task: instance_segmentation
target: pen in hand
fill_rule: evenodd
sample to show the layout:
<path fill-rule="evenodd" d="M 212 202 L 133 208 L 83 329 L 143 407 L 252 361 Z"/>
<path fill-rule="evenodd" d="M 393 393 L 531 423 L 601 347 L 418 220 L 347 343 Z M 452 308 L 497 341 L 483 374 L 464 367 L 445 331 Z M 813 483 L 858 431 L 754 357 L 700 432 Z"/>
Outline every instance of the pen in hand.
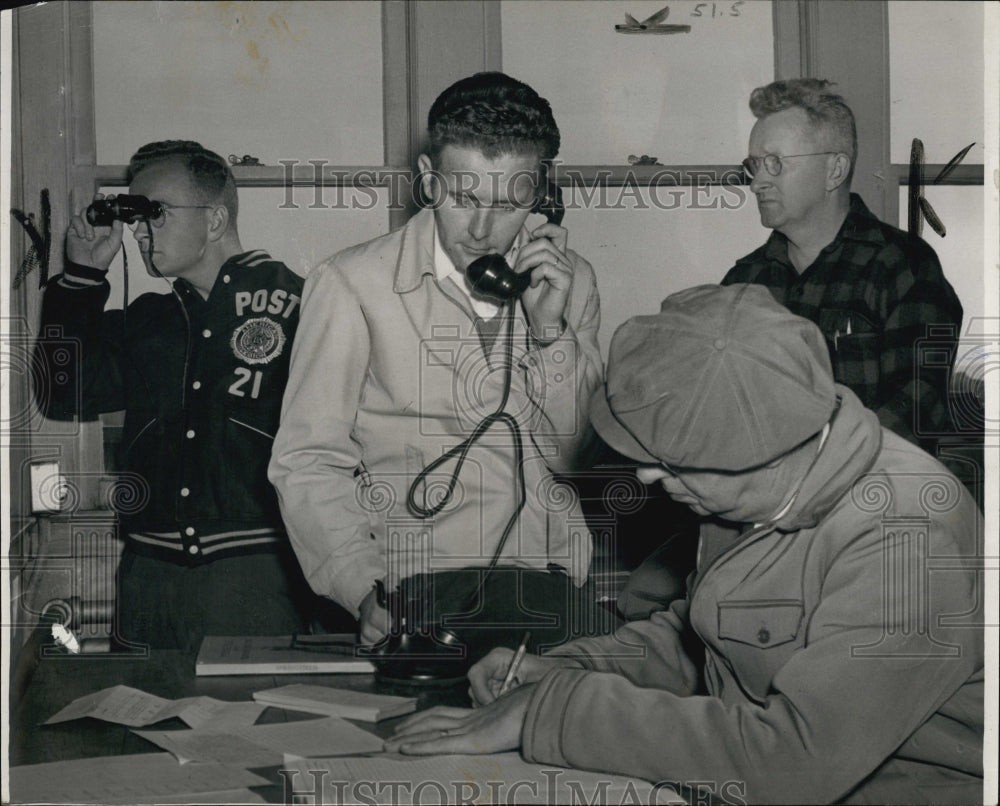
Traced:
<path fill-rule="evenodd" d="M 511 688 L 513 684 L 520 666 L 527 651 L 527 648 L 530 637 L 530 630 L 525 634 L 518 648 L 513 657 L 504 679 L 498 692 L 497 697 L 505 695 Z"/>

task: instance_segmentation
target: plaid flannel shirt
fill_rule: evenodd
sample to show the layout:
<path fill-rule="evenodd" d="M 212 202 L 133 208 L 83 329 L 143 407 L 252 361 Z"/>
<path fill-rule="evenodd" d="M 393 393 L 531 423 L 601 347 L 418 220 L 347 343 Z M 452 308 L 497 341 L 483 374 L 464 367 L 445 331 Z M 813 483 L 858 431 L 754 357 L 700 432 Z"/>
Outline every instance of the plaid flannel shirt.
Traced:
<path fill-rule="evenodd" d="M 952 431 L 948 402 L 950 375 L 961 327 L 962 306 L 943 273 L 936 254 L 926 242 L 876 219 L 857 194 L 851 194 L 850 210 L 837 236 L 800 275 L 789 261 L 787 238 L 776 230 L 762 247 L 738 261 L 722 280 L 722 284 L 747 283 L 764 284 L 781 304 L 818 325 L 827 339 L 835 380 L 851 388 L 868 408 L 875 410 L 883 426 L 933 453 L 937 437 Z"/>

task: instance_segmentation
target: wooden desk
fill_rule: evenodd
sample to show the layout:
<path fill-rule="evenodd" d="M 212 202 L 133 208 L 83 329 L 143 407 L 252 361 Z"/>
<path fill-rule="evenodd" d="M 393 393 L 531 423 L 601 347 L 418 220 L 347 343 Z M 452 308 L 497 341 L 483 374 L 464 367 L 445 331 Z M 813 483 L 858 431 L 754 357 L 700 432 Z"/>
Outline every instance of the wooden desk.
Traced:
<path fill-rule="evenodd" d="M 134 734 L 128 727 L 88 718 L 46 726 L 40 724 L 77 698 L 119 684 L 127 685 L 168 699 L 202 695 L 229 701 L 250 701 L 254 691 L 292 683 L 309 683 L 335 686 L 354 690 L 418 697 L 418 710 L 438 704 L 468 706 L 467 683 L 443 688 L 419 688 L 377 682 L 372 674 L 330 675 L 263 675 L 196 677 L 194 673 L 195 655 L 179 651 L 154 650 L 146 656 L 105 655 L 51 655 L 40 659 L 19 701 L 11 702 L 9 759 L 11 766 L 101 756 L 156 752 L 160 749 Z M 258 721 L 263 724 L 316 718 L 300 712 L 267 708 Z M 384 737 L 391 733 L 399 719 L 376 723 L 355 723 Z M 171 722 L 162 722 L 155 727 L 171 727 Z M 187 727 L 176 719 L 176 728 Z"/>
<path fill-rule="evenodd" d="M 50 656 L 41 658 L 19 702 L 12 703 L 10 757 L 11 766 L 106 756 L 123 756 L 163 752 L 125 727 L 89 718 L 46 726 L 39 724 L 79 697 L 120 683 L 169 699 L 199 695 L 232 701 L 248 701 L 254 691 L 294 682 L 321 683 L 360 691 L 417 696 L 419 709 L 438 704 L 468 706 L 467 684 L 463 683 L 444 688 L 420 688 L 377 682 L 373 675 L 275 675 L 196 677 L 194 671 L 195 656 L 190 653 L 160 650 L 141 657 L 111 656 Z M 601 803 L 605 792 L 617 793 L 606 802 L 683 802 L 670 787 L 659 787 L 650 798 L 622 789 L 624 779 L 613 776 L 615 789 L 607 790 L 607 782 L 600 774 L 568 771 L 557 779 L 531 771 L 508 781 L 512 788 L 501 791 L 503 802 L 518 802 L 514 787 L 538 779 L 539 792 L 550 792 L 543 787 L 560 786 L 551 802 Z M 289 804 L 290 800 L 279 766 L 252 769 L 270 783 L 201 797 L 193 796 L 191 801 L 175 796 L 167 802 L 244 802 Z M 258 721 L 265 723 L 290 722 L 317 717 L 298 712 L 267 708 Z M 385 738 L 402 718 L 375 724 L 354 723 Z M 484 756 L 487 772 L 479 773 L 484 792 L 493 792 L 498 779 Z M 454 786 L 468 786 L 470 772 L 463 767 L 462 778 L 444 780 Z M 179 719 L 157 723 L 156 729 L 187 728 Z M 530 789 L 519 794 L 530 802 L 539 802 Z M 353 796 L 366 799 L 353 802 L 367 802 L 371 794 L 366 789 Z M 470 797 L 466 789 L 456 790 L 456 799 Z M 579 784 L 572 796 L 566 787 Z M 17 791 L 11 794 L 17 803 Z"/>

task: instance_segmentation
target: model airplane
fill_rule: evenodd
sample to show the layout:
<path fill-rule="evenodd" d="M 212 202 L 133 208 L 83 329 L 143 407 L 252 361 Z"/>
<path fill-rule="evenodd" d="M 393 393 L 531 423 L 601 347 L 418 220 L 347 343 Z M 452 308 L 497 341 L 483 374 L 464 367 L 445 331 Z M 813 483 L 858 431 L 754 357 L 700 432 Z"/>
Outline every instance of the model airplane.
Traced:
<path fill-rule="evenodd" d="M 633 34 L 637 33 L 660 34 L 669 34 L 690 32 L 692 26 L 684 24 L 662 24 L 669 14 L 669 7 L 665 7 L 641 22 L 637 21 L 634 17 L 625 12 L 626 24 L 622 25 L 615 25 L 615 32 Z"/>

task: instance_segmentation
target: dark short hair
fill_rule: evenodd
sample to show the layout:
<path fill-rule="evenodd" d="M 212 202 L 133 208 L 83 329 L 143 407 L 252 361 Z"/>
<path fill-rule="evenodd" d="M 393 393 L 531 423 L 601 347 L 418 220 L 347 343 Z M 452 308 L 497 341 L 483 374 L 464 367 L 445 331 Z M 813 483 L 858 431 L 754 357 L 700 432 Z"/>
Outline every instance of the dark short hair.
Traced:
<path fill-rule="evenodd" d="M 811 78 L 799 78 L 779 81 L 754 89 L 750 95 L 749 106 L 757 120 L 792 107 L 804 110 L 814 129 L 832 149 L 847 154 L 850 160 L 852 174 L 857 154 L 857 136 L 854 115 L 842 96 L 832 91 L 834 83 L 826 80 Z"/>
<path fill-rule="evenodd" d="M 560 149 L 560 134 L 549 103 L 528 85 L 500 72 L 481 72 L 458 81 L 442 92 L 431 106 L 428 116 L 429 151 L 432 162 L 438 164 L 441 151 L 447 145 L 475 148 L 490 160 L 508 154 L 536 153 L 543 162 L 552 161 Z"/>
<path fill-rule="evenodd" d="M 138 149 L 130 160 L 126 175 L 127 181 L 130 185 L 137 174 L 154 163 L 174 162 L 186 171 L 203 203 L 222 204 L 229 212 L 231 225 L 235 225 L 238 212 L 238 198 L 235 180 L 229 165 L 220 155 L 205 148 L 199 142 L 183 140 L 166 140 L 147 144 Z"/>

